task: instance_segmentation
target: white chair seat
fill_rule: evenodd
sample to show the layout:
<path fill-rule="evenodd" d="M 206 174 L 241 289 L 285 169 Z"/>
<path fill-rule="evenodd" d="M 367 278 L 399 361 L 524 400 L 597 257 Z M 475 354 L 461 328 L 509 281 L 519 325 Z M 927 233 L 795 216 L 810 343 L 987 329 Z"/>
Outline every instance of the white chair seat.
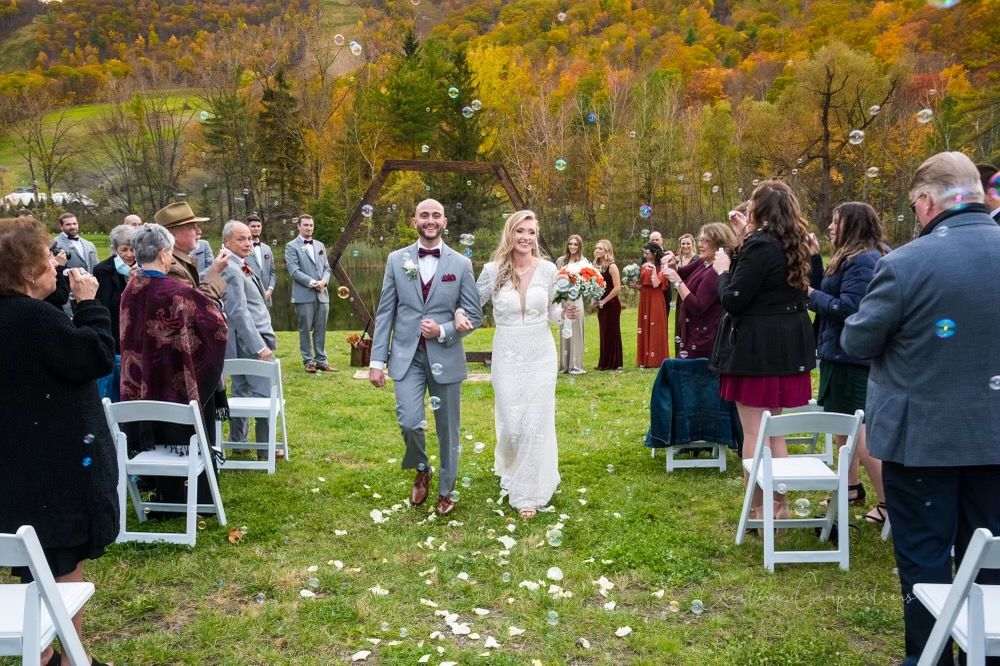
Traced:
<path fill-rule="evenodd" d="M 0 585 L 0 654 L 20 653 L 20 648 L 24 622 L 23 611 L 25 603 L 25 595 L 28 585 L 22 584 Z M 58 592 L 69 615 L 74 616 L 95 593 L 94 584 L 89 582 L 57 583 Z M 47 609 L 42 605 L 40 612 L 40 633 L 41 641 L 38 651 L 40 652 L 54 640 L 56 633 L 56 627 Z"/>
<path fill-rule="evenodd" d="M 231 415 L 242 416 L 253 416 L 259 413 L 266 417 L 269 412 L 271 400 L 267 397 L 231 397 L 227 398 Z M 284 407 L 286 401 L 280 400 L 281 407 Z"/>
<path fill-rule="evenodd" d="M 952 588 L 951 584 L 916 584 L 913 588 L 913 593 L 936 618 L 942 614 L 947 599 Z M 1000 613 L 993 612 L 985 614 L 985 632 L 987 643 L 987 654 L 997 654 L 1000 650 Z M 968 651 L 968 604 L 966 601 L 960 608 L 952 630 L 952 636 L 963 650 Z M 984 608 L 989 609 L 1000 609 L 1000 586 L 981 586 L 983 594 Z"/>
<path fill-rule="evenodd" d="M 174 476 L 186 474 L 189 464 L 188 455 L 180 455 L 164 447 L 156 447 L 155 449 L 138 453 L 133 458 L 129 459 L 126 466 L 128 473 L 138 476 Z M 205 467 L 200 458 L 196 463 L 199 473 Z"/>
<path fill-rule="evenodd" d="M 800 481 L 809 489 L 818 489 L 815 484 L 827 481 L 830 485 L 830 489 L 836 487 L 838 476 L 820 457 L 802 456 L 772 458 L 772 478 L 775 483 L 784 483 L 789 490 L 798 490 L 795 486 Z M 753 459 L 743 459 L 743 470 L 749 474 L 753 465 Z M 758 470 L 757 478 L 762 484 L 764 476 L 764 470 L 761 466 Z"/>

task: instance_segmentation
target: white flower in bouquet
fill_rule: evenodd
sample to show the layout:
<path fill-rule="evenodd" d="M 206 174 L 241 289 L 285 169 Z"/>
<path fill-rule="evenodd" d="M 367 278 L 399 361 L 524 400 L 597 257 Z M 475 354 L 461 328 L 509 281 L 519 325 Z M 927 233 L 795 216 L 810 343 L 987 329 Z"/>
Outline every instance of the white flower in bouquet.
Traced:
<path fill-rule="evenodd" d="M 632 283 L 637 282 L 640 276 L 641 270 L 640 266 L 634 263 L 625 266 L 622 272 L 622 278 L 627 283 Z"/>

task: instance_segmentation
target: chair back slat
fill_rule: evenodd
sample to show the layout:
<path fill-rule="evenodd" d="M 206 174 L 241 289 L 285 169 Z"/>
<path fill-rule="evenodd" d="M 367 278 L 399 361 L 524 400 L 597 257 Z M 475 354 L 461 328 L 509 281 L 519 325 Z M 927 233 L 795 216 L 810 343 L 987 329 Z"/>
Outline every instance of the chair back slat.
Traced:
<path fill-rule="evenodd" d="M 785 414 L 777 416 L 770 416 L 766 424 L 762 423 L 762 434 L 766 437 L 805 433 L 827 433 L 848 436 L 855 433 L 857 429 L 857 422 L 856 415 L 852 415 L 826 412 L 811 412 L 809 413 Z"/>
<path fill-rule="evenodd" d="M 7 567 L 24 567 L 29 565 L 29 557 L 23 541 L 18 535 L 6 534 L 0 534 L 0 566 Z"/>
<path fill-rule="evenodd" d="M 194 400 L 187 404 L 160 401 L 144 400 L 128 401 L 112 403 L 106 398 L 106 412 L 109 418 L 109 425 L 145 421 L 149 421 L 193 426 L 200 421 L 198 404 Z"/>
<path fill-rule="evenodd" d="M 269 379 L 274 383 L 279 382 L 280 374 L 280 365 L 275 361 L 266 361 L 251 359 L 226 359 L 224 363 L 223 372 L 223 377 L 238 376 L 246 376 L 263 377 Z"/>

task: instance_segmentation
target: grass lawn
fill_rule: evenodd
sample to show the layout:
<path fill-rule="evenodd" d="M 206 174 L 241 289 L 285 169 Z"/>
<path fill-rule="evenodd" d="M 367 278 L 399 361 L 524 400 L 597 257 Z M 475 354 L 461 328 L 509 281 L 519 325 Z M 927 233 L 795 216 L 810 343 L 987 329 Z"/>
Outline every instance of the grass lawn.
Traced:
<path fill-rule="evenodd" d="M 297 335 L 279 332 L 279 354 L 285 373 L 292 460 L 279 462 L 277 473 L 225 471 L 221 483 L 230 525 L 225 529 L 209 518 L 195 548 L 160 545 L 116 545 L 85 569 L 98 591 L 87 607 L 86 641 L 98 658 L 122 664 L 348 664 L 356 651 L 368 650 L 368 664 L 412 664 L 430 654 L 428 663 L 503 664 L 888 664 L 902 653 L 901 605 L 891 549 L 870 525 L 851 531 L 851 571 L 842 573 L 835 564 L 778 565 L 775 575 L 762 569 L 762 540 L 752 536 L 739 548 L 733 540 L 743 489 L 738 463 L 732 455 L 726 475 L 705 469 L 667 473 L 641 444 L 648 422 L 648 394 L 656 373 L 637 369 L 560 378 L 557 389 L 561 484 L 552 511 L 523 523 L 507 505 L 498 505 L 498 483 L 491 471 L 494 440 L 493 393 L 489 383 L 464 383 L 462 412 L 463 454 L 455 522 L 428 519 L 433 501 L 418 509 L 404 507 L 413 475 L 398 468 L 404 450 L 395 422 L 393 393 L 351 378 L 344 333 L 330 333 L 327 344 L 339 373 L 307 375 L 297 357 Z M 594 367 L 597 355 L 597 321 L 588 315 L 586 367 Z M 557 599 L 547 592 L 549 567 L 562 568 L 561 588 L 573 595 Z M 454 635 L 439 612 L 451 611 L 478 636 Z M 470 335 L 466 349 L 489 349 L 491 329 Z M 817 541 L 803 529 L 778 543 L 803 547 Z M 636 311 L 625 311 L 626 360 L 634 353 L 630 332 Z M 562 522 L 562 545 L 548 545 L 546 530 Z M 226 530 L 246 526 L 243 541 L 230 545 Z M 603 597 L 594 582 L 603 576 L 615 584 Z M 369 514 L 375 508 L 387 513 L 387 521 L 377 525 Z M 517 540 L 506 554 L 498 537 Z M 494 637 L 500 648 L 485 650 L 486 637 Z M 619 627 L 632 628 L 625 638 L 614 635 Z M 535 581 L 542 588 L 529 590 L 521 581 Z M 428 452 L 437 452 L 431 427 Z"/>

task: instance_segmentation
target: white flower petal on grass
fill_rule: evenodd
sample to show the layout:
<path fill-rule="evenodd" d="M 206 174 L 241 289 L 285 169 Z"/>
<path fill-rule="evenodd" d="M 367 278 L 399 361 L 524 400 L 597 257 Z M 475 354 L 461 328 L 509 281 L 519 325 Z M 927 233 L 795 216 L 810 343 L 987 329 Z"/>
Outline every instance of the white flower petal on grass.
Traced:
<path fill-rule="evenodd" d="M 334 533 L 337 536 L 343 536 L 348 534 L 349 533 L 345 530 L 335 530 Z"/>
<path fill-rule="evenodd" d="M 617 628 L 614 634 L 618 637 L 624 637 L 632 633 L 632 629 L 628 626 Z"/>
<path fill-rule="evenodd" d="M 595 558 L 591 557 L 582 561 L 582 563 L 593 563 L 595 560 Z"/>
<path fill-rule="evenodd" d="M 338 560 L 334 560 L 332 563 L 334 567 L 338 569 L 338 570 L 343 569 L 344 565 L 343 561 Z"/>
<path fill-rule="evenodd" d="M 619 512 L 615 512 L 612 514 L 614 518 L 619 519 L 622 517 L 620 513 Z"/>
<path fill-rule="evenodd" d="M 326 482 L 326 481 L 325 477 L 320 476 L 316 478 L 318 479 L 318 481 L 322 482 Z"/>
<path fill-rule="evenodd" d="M 468 633 L 468 638 L 473 641 L 481 639 L 480 638 L 480 634 L 476 633 L 477 632 L 473 632 L 469 634 Z"/>
<path fill-rule="evenodd" d="M 438 608 L 438 604 L 435 602 L 424 598 L 420 598 L 418 602 L 422 605 L 433 608 Z"/>
<path fill-rule="evenodd" d="M 489 615 L 490 611 L 490 610 L 482 608 L 473 608 L 473 612 L 477 615 L 480 616 L 484 616 Z"/>
<path fill-rule="evenodd" d="M 543 663 L 538 659 L 532 659 L 532 663 L 531 661 L 532 666 L 543 666 Z"/>
<path fill-rule="evenodd" d="M 547 576 L 550 580 L 559 581 L 563 580 L 564 576 L 563 571 L 558 567 L 554 566 L 549 568 L 547 572 Z"/>
<path fill-rule="evenodd" d="M 369 588 L 369 591 L 373 594 L 377 596 L 385 596 L 389 594 L 389 591 L 383 588 L 378 585 Z"/>
<path fill-rule="evenodd" d="M 352 662 L 363 661 L 367 659 L 371 652 L 367 650 L 362 650 L 357 652 L 352 655 Z"/>
<path fill-rule="evenodd" d="M 469 579 L 469 575 L 468 573 L 463 571 L 457 574 L 456 578 L 463 581 L 468 581 Z"/>
<path fill-rule="evenodd" d="M 577 641 L 578 646 L 584 649 L 590 649 L 591 645 L 589 641 L 585 638 L 581 637 Z"/>
<path fill-rule="evenodd" d="M 587 501 L 586 500 L 581 498 L 582 499 L 578 499 L 578 502 L 582 505 L 586 505 L 587 503 Z"/>
<path fill-rule="evenodd" d="M 497 538 L 497 540 L 508 550 L 512 548 L 517 544 L 517 541 L 511 537 L 505 535 Z"/>
<path fill-rule="evenodd" d="M 429 654 L 425 654 L 419 658 L 417 663 L 428 663 L 431 655 Z"/>
<path fill-rule="evenodd" d="M 448 522 L 448 527 L 461 527 L 465 524 L 464 523 L 456 520 L 452 520 Z"/>
<path fill-rule="evenodd" d="M 445 635 L 440 631 L 436 630 L 429 634 L 429 638 L 433 640 L 438 640 L 442 639 Z"/>
<path fill-rule="evenodd" d="M 446 661 L 441 663 L 439 666 L 457 666 L 458 662 L 448 661 Z"/>
<path fill-rule="evenodd" d="M 616 606 L 616 602 L 612 600 L 604 604 L 604 609 L 610 611 L 614 610 Z"/>
<path fill-rule="evenodd" d="M 315 593 L 310 590 L 306 589 L 302 589 L 301 591 L 300 589 L 300 597 L 305 598 L 313 598 L 316 596 Z"/>
<path fill-rule="evenodd" d="M 372 520 L 377 524 L 384 523 L 388 519 L 383 516 L 383 512 L 377 509 L 373 509 L 369 514 Z"/>
<path fill-rule="evenodd" d="M 374 645 L 379 645 L 382 641 L 382 639 L 378 638 L 368 638 L 367 641 Z"/>
<path fill-rule="evenodd" d="M 310 573 L 318 571 L 318 565 L 309 565 L 311 566 L 307 567 L 307 572 L 311 572 Z"/>
<path fill-rule="evenodd" d="M 315 487 L 311 489 L 312 494 L 313 493 L 319 493 L 320 491 L 321 490 L 317 487 Z"/>
<path fill-rule="evenodd" d="M 577 491 L 579 493 L 585 493 L 587 492 L 587 488 L 585 487 L 580 487 L 582 488 L 578 488 Z"/>
<path fill-rule="evenodd" d="M 493 636 L 488 636 L 484 642 L 484 648 L 496 649 L 500 647 L 500 645 Z"/>
<path fill-rule="evenodd" d="M 418 572 L 418 576 L 423 577 L 425 577 L 433 573 L 436 573 L 437 569 L 436 567 L 432 567 L 432 568 L 422 572 Z"/>
<path fill-rule="evenodd" d="M 515 626 L 510 626 L 508 630 L 508 634 L 512 637 L 524 634 L 526 630 Z"/>
<path fill-rule="evenodd" d="M 514 523 L 510 523 L 506 525 L 506 527 L 507 531 L 511 533 L 515 532 L 516 528 L 516 526 Z"/>
<path fill-rule="evenodd" d="M 528 580 L 524 580 L 519 583 L 519 587 L 528 589 L 533 591 L 539 589 L 540 585 L 534 581 Z"/>
<path fill-rule="evenodd" d="M 662 599 L 664 595 L 664 589 L 663 591 L 662 589 L 652 593 L 652 597 L 653 596 L 658 599 Z"/>
<path fill-rule="evenodd" d="M 467 635 L 471 633 L 471 629 L 468 624 L 464 623 L 454 623 L 450 625 L 453 634 L 458 635 Z"/>

